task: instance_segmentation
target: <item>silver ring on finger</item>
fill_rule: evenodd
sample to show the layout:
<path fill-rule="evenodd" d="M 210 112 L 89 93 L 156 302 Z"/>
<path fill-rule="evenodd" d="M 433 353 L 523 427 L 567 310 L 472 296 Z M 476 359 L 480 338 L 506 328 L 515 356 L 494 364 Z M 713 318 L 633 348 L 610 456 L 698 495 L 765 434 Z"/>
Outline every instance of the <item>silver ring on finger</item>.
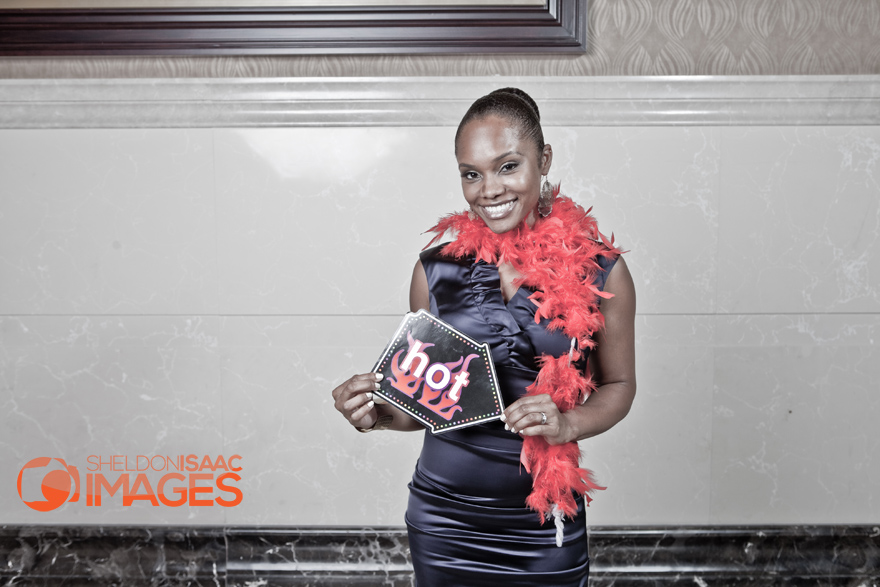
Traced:
<path fill-rule="evenodd" d="M 541 425 L 545 425 L 547 421 L 547 417 L 545 412 L 541 412 L 542 419 L 541 421 Z"/>

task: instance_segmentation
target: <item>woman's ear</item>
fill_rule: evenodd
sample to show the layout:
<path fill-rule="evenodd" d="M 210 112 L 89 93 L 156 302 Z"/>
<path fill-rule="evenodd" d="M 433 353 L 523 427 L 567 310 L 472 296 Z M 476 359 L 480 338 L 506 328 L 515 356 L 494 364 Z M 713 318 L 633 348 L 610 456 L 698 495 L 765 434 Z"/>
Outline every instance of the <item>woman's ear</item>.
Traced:
<path fill-rule="evenodd" d="M 548 175 L 552 162 L 553 154 L 551 145 L 545 144 L 541 154 L 541 175 Z"/>

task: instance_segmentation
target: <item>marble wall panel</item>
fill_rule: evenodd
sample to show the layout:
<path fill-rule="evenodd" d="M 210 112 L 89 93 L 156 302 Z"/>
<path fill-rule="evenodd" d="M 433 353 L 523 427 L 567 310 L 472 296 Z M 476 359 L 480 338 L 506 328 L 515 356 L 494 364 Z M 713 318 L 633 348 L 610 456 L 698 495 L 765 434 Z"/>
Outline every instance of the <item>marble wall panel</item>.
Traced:
<path fill-rule="evenodd" d="M 712 480 L 712 522 L 721 524 L 744 523 L 796 523 L 807 518 L 814 524 L 841 520 L 851 523 L 874 523 L 880 519 L 880 507 L 875 498 L 880 482 L 880 458 L 876 423 L 880 413 L 877 383 L 880 379 L 880 362 L 876 343 L 880 322 L 877 315 L 851 314 L 718 317 L 715 371 L 715 395 L 713 411 Z"/>
<path fill-rule="evenodd" d="M 551 177 L 563 182 L 564 191 L 586 206 L 592 205 L 601 230 L 607 235 L 616 234 L 618 245 L 631 252 L 627 255 L 639 297 L 638 308 L 639 313 L 705 313 L 714 311 L 719 198 L 719 172 L 721 165 L 721 148 L 718 129 L 710 127 L 678 128 L 667 127 L 651 128 L 580 127 L 571 129 L 551 128 L 546 133 L 556 150 Z"/>
<path fill-rule="evenodd" d="M 401 313 L 407 309 L 409 280 L 419 251 L 431 240 L 422 234 L 443 214 L 465 208 L 453 150 L 454 128 L 298 128 L 294 129 L 250 129 L 217 131 L 216 152 L 217 169 L 218 249 L 224 265 L 220 275 L 222 308 L 225 313 L 313 314 Z"/>
<path fill-rule="evenodd" d="M 0 220 L 0 283 L 0 312 L 7 314 L 78 314 L 200 313 L 216 311 L 217 276 L 213 182 L 212 135 L 211 130 L 86 130 L 62 132 L 0 130 L 0 192 L 2 196 Z"/>
<path fill-rule="evenodd" d="M 596 493 L 588 511 L 590 524 L 618 524 L 620 519 L 641 525 L 686 523 L 703 524 L 708 518 L 712 501 L 710 478 L 713 436 L 711 419 L 715 326 L 710 316 L 642 315 L 637 318 L 636 330 L 637 376 L 637 396 L 630 414 L 614 428 L 601 435 L 581 442 L 584 465 L 594 470 L 599 480 L 608 489 Z"/>
<path fill-rule="evenodd" d="M 454 127 L 425 127 L 162 130 L 3 130 L 0 143 L 0 523 L 126 523 L 401 525 L 408 478 L 420 447 L 419 434 L 357 434 L 332 408 L 330 390 L 347 375 L 369 369 L 406 307 L 409 275 L 417 253 L 428 239 L 420 233 L 444 213 L 463 208 L 451 145 Z M 584 442 L 585 462 L 607 486 L 590 508 L 592 524 L 867 523 L 880 519 L 874 497 L 878 480 L 877 371 L 877 127 L 578 127 L 545 129 L 555 154 L 551 178 L 581 203 L 593 204 L 602 228 L 626 248 L 640 299 L 637 329 L 639 394 L 630 417 L 605 435 Z M 71 455 L 83 467 L 87 455 L 167 453 L 241 454 L 243 502 L 236 507 L 82 507 L 72 502 L 47 515 L 23 506 L 15 488 L 19 469 L 31 457 Z M 25 479 L 27 492 L 40 481 Z"/>
<path fill-rule="evenodd" d="M 876 277 L 880 269 L 880 206 L 880 126 L 859 127 L 726 128 L 721 131 L 725 158 L 720 174 L 721 214 L 719 237 L 718 310 L 725 313 L 874 312 L 880 308 L 880 285 Z"/>
<path fill-rule="evenodd" d="M 223 453 L 222 408 L 219 395 L 221 362 L 217 346 L 217 318 L 156 316 L 8 316 L 0 319 L 3 344 L 0 348 L 0 431 L 0 469 L 3 478 L 0 505 L 6 519 L 26 523 L 47 523 L 47 516 L 59 523 L 97 523 L 108 520 L 135 523 L 148 521 L 185 523 L 196 518 L 206 524 L 223 521 L 222 508 L 155 507 L 142 500 L 123 507 L 120 493 L 91 508 L 86 502 L 86 475 L 100 473 L 111 483 L 128 474 L 133 486 L 139 464 L 136 456 L 216 455 Z M 37 512 L 23 505 L 16 488 L 19 472 L 29 460 L 39 457 L 59 458 L 79 469 L 80 501 L 67 503 L 52 512 Z M 42 500 L 40 468 L 22 476 L 22 497 L 27 500 Z M 154 491 L 165 465 L 157 461 L 154 469 L 143 468 Z M 112 468 L 109 464 L 115 454 L 126 458 Z"/>
<path fill-rule="evenodd" d="M 421 446 L 422 432 L 359 433 L 344 420 L 333 406 L 332 389 L 348 376 L 370 371 L 400 321 L 398 316 L 295 316 L 282 318 L 260 317 L 224 319 L 221 338 L 223 346 L 222 385 L 226 444 L 247 458 L 249 473 L 241 485 L 248 499 L 229 511 L 229 522 L 243 524 L 342 525 L 353 523 L 365 525 L 402 525 L 409 481 Z"/>

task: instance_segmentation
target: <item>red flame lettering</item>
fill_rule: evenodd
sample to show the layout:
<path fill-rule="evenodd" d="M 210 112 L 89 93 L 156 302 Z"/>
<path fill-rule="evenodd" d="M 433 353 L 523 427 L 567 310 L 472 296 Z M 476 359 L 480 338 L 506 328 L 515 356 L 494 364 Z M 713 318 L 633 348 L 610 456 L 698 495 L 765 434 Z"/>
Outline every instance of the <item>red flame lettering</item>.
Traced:
<path fill-rule="evenodd" d="M 423 377 L 414 377 L 409 370 L 404 371 L 399 367 L 400 358 L 404 351 L 401 348 L 394 356 L 391 362 L 391 366 L 393 378 L 388 381 L 394 388 L 408 396 L 414 398 L 416 393 L 423 381 Z"/>
<path fill-rule="evenodd" d="M 451 374 L 450 383 L 445 389 L 434 390 L 424 381 L 424 377 L 415 377 L 412 371 L 412 366 L 406 370 L 401 369 L 400 365 L 401 357 L 405 354 L 402 348 L 393 357 L 391 363 L 392 377 L 388 379 L 390 385 L 408 397 L 415 398 L 417 392 L 421 390 L 418 403 L 449 422 L 457 412 L 461 412 L 463 408 L 457 405 L 463 388 L 467 383 L 467 369 L 470 362 L 479 355 L 473 354 L 460 358 L 455 361 L 444 364 Z M 410 350 L 417 341 L 408 332 L 407 336 Z M 449 394 L 454 387 L 458 387 L 458 399 L 452 399 Z M 456 382 L 456 376 L 464 373 L 464 385 Z M 421 345 L 422 350 L 435 345 L 428 343 Z M 452 371 L 460 366 L 459 371 Z"/>

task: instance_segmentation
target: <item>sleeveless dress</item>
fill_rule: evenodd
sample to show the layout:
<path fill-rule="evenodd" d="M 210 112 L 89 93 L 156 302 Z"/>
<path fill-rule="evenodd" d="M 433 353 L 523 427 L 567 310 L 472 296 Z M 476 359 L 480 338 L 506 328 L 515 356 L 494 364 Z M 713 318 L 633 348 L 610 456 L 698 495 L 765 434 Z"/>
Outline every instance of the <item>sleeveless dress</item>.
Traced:
<path fill-rule="evenodd" d="M 556 529 L 552 519 L 541 525 L 538 515 L 524 505 L 532 486 L 532 478 L 519 463 L 523 438 L 506 430 L 498 421 L 434 435 L 427 430 L 411 484 L 406 521 L 417 587 L 542 586 L 586 586 L 589 562 L 583 497 L 578 497 L 578 516 L 565 520 L 563 546 L 556 546 Z M 422 252 L 421 259 L 428 281 L 432 313 L 474 339 L 489 344 L 506 407 L 525 394 L 525 388 L 533 383 L 539 370 L 534 359 L 542 354 L 558 356 L 569 353 L 570 341 L 563 333 L 546 331 L 546 320 L 537 325 L 534 320 L 536 307 L 528 297 L 531 291 L 522 286 L 506 304 L 503 298 L 497 266 L 469 258 L 457 260 L 439 255 L 442 245 Z M 615 261 L 600 256 L 596 286 L 601 290 Z"/>

